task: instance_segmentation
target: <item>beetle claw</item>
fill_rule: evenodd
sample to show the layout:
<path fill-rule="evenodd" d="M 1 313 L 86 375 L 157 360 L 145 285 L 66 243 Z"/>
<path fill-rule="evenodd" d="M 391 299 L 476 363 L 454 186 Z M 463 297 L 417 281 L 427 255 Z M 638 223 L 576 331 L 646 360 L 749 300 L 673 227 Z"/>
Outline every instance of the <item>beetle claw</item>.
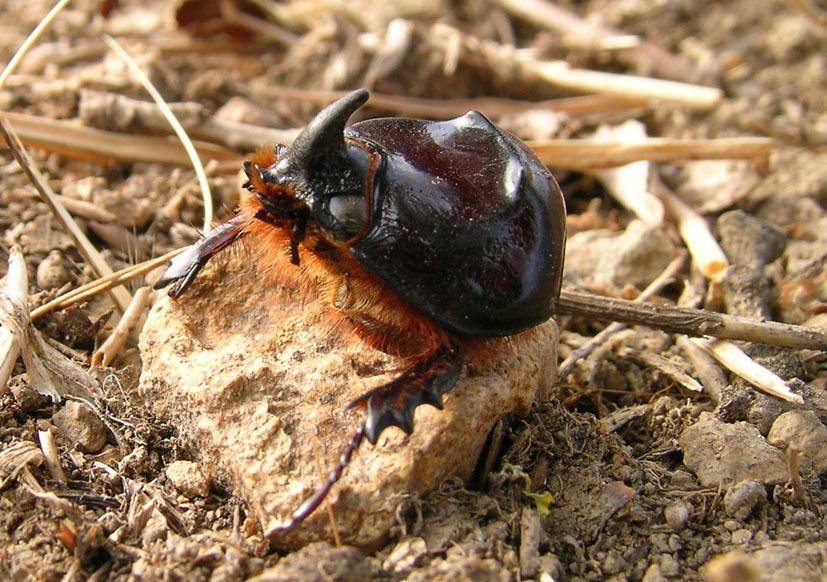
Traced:
<path fill-rule="evenodd" d="M 172 259 L 168 268 L 152 287 L 156 289 L 160 289 L 172 283 L 172 287 L 168 291 L 169 297 L 178 298 L 183 294 L 198 274 L 214 255 L 233 243 L 243 235 L 243 225 L 249 218 L 244 214 L 239 214 L 230 220 L 217 226 L 207 233 L 201 240 L 187 248 L 183 252 Z"/>
<path fill-rule="evenodd" d="M 396 426 L 408 434 L 412 434 L 414 412 L 417 407 L 423 404 L 428 404 L 439 409 L 443 409 L 442 396 L 455 385 L 462 367 L 462 355 L 457 345 L 449 344 L 443 346 L 408 368 L 403 374 L 391 382 L 368 392 L 350 403 L 347 408 L 367 407 L 367 419 L 365 424 L 366 436 L 371 444 L 375 444 L 384 429 L 390 426 Z"/>

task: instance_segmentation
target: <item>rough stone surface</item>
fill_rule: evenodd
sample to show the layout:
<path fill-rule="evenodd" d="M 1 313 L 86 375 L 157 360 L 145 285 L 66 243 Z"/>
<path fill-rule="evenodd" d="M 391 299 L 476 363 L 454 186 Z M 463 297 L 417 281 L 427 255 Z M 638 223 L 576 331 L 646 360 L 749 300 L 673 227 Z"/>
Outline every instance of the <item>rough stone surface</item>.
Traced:
<path fill-rule="evenodd" d="M 66 402 L 63 407 L 53 415 L 52 420 L 64 438 L 72 442 L 82 450 L 89 453 L 97 453 L 106 445 L 108 431 L 103 423 L 94 412 L 87 405 L 72 400 Z"/>
<path fill-rule="evenodd" d="M 430 572 L 419 570 L 413 572 L 404 580 L 408 582 L 504 582 L 513 579 L 512 573 L 493 559 L 480 557 L 476 555 L 465 556 L 459 553 L 449 553 L 445 559 L 435 559 L 432 563 L 433 567 Z"/>
<path fill-rule="evenodd" d="M 705 566 L 706 578 L 712 582 L 729 582 L 733 580 L 761 580 L 761 582 L 818 582 L 824 580 L 823 574 L 827 568 L 827 559 L 825 555 L 823 542 L 810 543 L 800 542 L 771 542 L 746 554 L 737 550 L 714 558 Z"/>
<path fill-rule="evenodd" d="M 752 480 L 744 480 L 731 485 L 727 490 L 724 496 L 723 503 L 725 511 L 729 516 L 742 520 L 746 520 L 754 510 L 757 507 L 766 503 L 767 499 L 766 487 L 760 482 Z"/>
<path fill-rule="evenodd" d="M 768 442 L 778 447 L 785 449 L 791 446 L 798 450 L 802 456 L 802 469 L 807 464 L 817 474 L 827 473 L 827 428 L 819 419 L 815 412 L 810 410 L 791 410 L 780 415 L 773 424 L 767 438 Z"/>
<path fill-rule="evenodd" d="M 759 271 L 767 264 L 781 256 L 785 249 L 787 238 L 782 230 L 763 220 L 740 210 L 733 210 L 722 214 L 717 221 L 717 227 L 721 240 L 721 244 L 729 259 L 733 264 L 746 266 L 754 270 Z"/>
<path fill-rule="evenodd" d="M 428 550 L 426 541 L 421 537 L 406 537 L 399 541 L 383 562 L 383 568 L 387 570 L 398 574 L 408 571 L 424 560 L 427 556 Z"/>
<path fill-rule="evenodd" d="M 394 378 L 405 362 L 372 349 L 331 321 L 330 309 L 296 291 L 263 282 L 255 267 L 238 254 L 215 260 L 180 301 L 161 299 L 150 312 L 140 341 L 143 365 L 140 390 L 156 415 L 175 425 L 189 438 L 207 476 L 226 483 L 249 504 L 250 510 L 275 547 L 294 548 L 315 541 L 332 539 L 328 516 L 321 509 L 295 530 L 284 534 L 274 532 L 320 484 L 319 463 L 325 472 L 334 466 L 350 434 L 363 422 L 363 412 L 346 410 L 346 405 L 359 395 Z M 532 401 L 554 383 L 558 329 L 552 321 L 507 342 L 496 339 L 492 349 L 466 351 L 467 364 L 457 386 L 446 396 L 443 411 L 425 405 L 417 409 L 414 432 L 410 437 L 394 427 L 385 431 L 374 448 L 365 442 L 328 498 L 344 543 L 373 548 L 382 543 L 395 519 L 395 509 L 404 493 L 422 494 L 436 487 L 451 475 L 470 476 L 490 429 L 501 415 L 526 413 Z"/>
<path fill-rule="evenodd" d="M 567 282 L 592 288 L 622 288 L 628 285 L 643 288 L 659 275 L 678 253 L 675 244 L 662 229 L 647 225 L 641 221 L 635 220 L 630 223 L 624 232 L 620 233 L 602 229 L 583 231 L 575 234 L 568 239 L 566 247 L 566 266 L 564 277 Z"/>
<path fill-rule="evenodd" d="M 66 268 L 63 261 L 63 256 L 61 252 L 57 250 L 53 250 L 47 256 L 37 267 L 36 276 L 36 281 L 39 288 L 44 290 L 55 289 L 59 288 L 72 279 L 70 272 Z"/>
<path fill-rule="evenodd" d="M 170 463 L 166 469 L 166 475 L 177 491 L 186 497 L 190 498 L 197 497 L 206 497 L 209 493 L 210 485 L 209 481 L 203 473 L 199 465 L 191 461 L 180 460 Z"/>
<path fill-rule="evenodd" d="M 769 582 L 787 582 L 794 579 L 800 582 L 823 582 L 827 568 L 827 555 L 823 540 L 815 543 L 787 543 L 779 542 L 770 544 L 753 554 L 759 566 Z"/>
<path fill-rule="evenodd" d="M 779 415 L 799 405 L 759 392 L 748 382 L 742 378 L 734 377 L 728 389 L 723 392 L 715 412 L 716 417 L 725 422 L 745 421 L 757 427 L 761 434 L 766 435 Z M 786 381 L 793 381 L 795 392 L 802 396 L 807 407 L 812 409 L 824 419 L 827 418 L 827 397 L 825 392 L 819 385 L 801 384 L 796 380 L 808 376 L 799 350 L 753 344 L 745 347 L 745 352 L 758 363 L 772 371 Z"/>
<path fill-rule="evenodd" d="M 745 422 L 725 423 L 717 419 L 713 414 L 705 412 L 701 414 L 698 422 L 684 430 L 679 441 L 684 454 L 684 464 L 697 475 L 703 486 L 719 486 L 747 479 L 767 484 L 779 484 L 788 481 L 788 471 L 784 453 L 779 449 L 767 443 L 755 427 Z"/>
<path fill-rule="evenodd" d="M 683 500 L 679 500 L 667 505 L 664 509 L 664 519 L 671 529 L 678 531 L 684 529 L 690 518 L 690 510 L 687 504 Z"/>
<path fill-rule="evenodd" d="M 266 570 L 254 578 L 249 582 L 361 582 L 370 579 L 371 575 L 370 565 L 366 557 L 358 550 L 352 547 L 343 547 L 337 548 L 325 543 L 313 543 L 294 553 L 285 557 L 275 566 Z"/>

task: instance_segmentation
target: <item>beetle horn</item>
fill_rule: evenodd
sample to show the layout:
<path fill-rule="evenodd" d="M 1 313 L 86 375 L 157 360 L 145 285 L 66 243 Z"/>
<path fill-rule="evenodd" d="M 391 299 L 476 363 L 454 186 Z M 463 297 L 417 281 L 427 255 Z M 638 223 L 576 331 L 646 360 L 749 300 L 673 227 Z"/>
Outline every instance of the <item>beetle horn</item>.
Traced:
<path fill-rule="evenodd" d="M 345 155 L 344 130 L 347 122 L 351 115 L 369 99 L 369 92 L 363 88 L 352 92 L 331 104 L 316 115 L 286 150 L 274 170 L 283 176 L 289 176 L 293 180 L 308 184 L 318 184 L 331 176 L 353 173 Z"/>

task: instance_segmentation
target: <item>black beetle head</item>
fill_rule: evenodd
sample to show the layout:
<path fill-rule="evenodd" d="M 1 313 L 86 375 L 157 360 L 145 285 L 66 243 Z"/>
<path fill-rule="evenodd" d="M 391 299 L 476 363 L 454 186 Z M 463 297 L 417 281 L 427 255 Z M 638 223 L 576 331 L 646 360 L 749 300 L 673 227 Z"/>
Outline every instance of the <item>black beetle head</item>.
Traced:
<path fill-rule="evenodd" d="M 278 149 L 276 163 L 263 169 L 246 162 L 243 168 L 249 180 L 248 188 L 255 193 L 269 216 L 263 218 L 277 224 L 290 223 L 295 236 L 304 237 L 304 224 L 296 225 L 310 219 L 316 221 L 333 241 L 347 240 L 364 229 L 367 222 L 367 212 L 363 171 L 348 152 L 344 136 L 345 126 L 351 115 L 368 100 L 369 93 L 362 89 L 352 92 L 325 108 L 307 125 L 290 146 Z"/>

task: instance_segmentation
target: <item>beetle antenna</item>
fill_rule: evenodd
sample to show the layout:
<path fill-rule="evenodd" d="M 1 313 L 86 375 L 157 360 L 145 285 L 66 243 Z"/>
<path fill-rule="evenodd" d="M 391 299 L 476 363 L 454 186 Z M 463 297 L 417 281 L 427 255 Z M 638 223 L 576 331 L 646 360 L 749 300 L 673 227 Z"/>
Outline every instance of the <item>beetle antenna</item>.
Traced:
<path fill-rule="evenodd" d="M 289 521 L 274 527 L 271 532 L 285 532 L 294 528 L 312 514 L 321 504 L 334 486 L 340 479 L 344 470 L 349 464 L 353 455 L 360 445 L 366 433 L 366 427 L 364 423 L 359 429 L 354 432 L 344 448 L 337 464 L 329 474 L 325 483 L 293 513 Z"/>

